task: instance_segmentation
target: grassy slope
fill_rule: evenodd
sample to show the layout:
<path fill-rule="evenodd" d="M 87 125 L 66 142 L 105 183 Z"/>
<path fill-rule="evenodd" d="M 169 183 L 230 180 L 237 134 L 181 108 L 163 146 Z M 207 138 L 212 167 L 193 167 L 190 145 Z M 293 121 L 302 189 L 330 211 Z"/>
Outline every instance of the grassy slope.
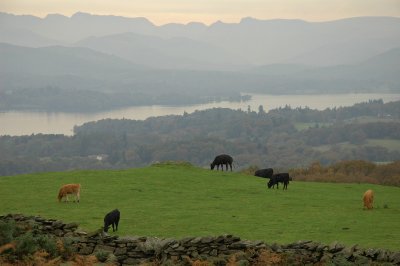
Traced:
<path fill-rule="evenodd" d="M 143 235 L 163 237 L 175 237 L 217 235 L 227 233 L 237 235 L 244 239 L 263 240 L 267 242 L 289 243 L 302 239 L 320 241 L 328 244 L 335 240 L 345 244 L 359 244 L 365 247 L 379 247 L 394 250 L 400 250 L 400 188 L 363 184 L 338 184 L 303 182 L 291 182 L 288 191 L 266 189 L 266 179 L 234 173 L 220 172 L 186 166 L 166 165 L 115 171 L 88 171 L 34 174 L 9 177 L 0 177 L 0 214 L 21 213 L 78 222 L 83 229 L 89 231 L 99 228 L 106 213 L 115 208 L 120 208 L 121 218 L 119 235 Z M 63 184 L 77 182 L 82 183 L 81 204 L 57 203 L 56 198 L 59 187 Z M 375 209 L 371 211 L 363 211 L 361 198 L 364 191 L 371 188 L 375 191 Z"/>

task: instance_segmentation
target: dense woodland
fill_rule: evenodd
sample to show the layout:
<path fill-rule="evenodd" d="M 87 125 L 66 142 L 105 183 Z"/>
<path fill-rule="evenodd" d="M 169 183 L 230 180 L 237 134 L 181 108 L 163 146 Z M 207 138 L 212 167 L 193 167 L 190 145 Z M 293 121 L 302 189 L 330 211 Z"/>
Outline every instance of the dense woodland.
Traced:
<path fill-rule="evenodd" d="M 159 161 L 176 160 L 187 161 L 199 167 L 208 167 L 215 155 L 223 153 L 231 154 L 234 158 L 236 170 L 252 167 L 261 168 L 270 167 L 281 170 L 305 168 L 316 163 L 324 167 L 343 161 L 352 160 L 363 160 L 373 162 L 386 163 L 400 160 L 400 102 L 383 103 L 380 99 L 347 107 L 328 109 L 321 111 L 305 108 L 292 108 L 288 106 L 265 112 L 262 105 L 256 110 L 236 110 L 216 108 L 187 114 L 149 118 L 143 121 L 120 119 L 109 119 L 91 122 L 75 128 L 73 136 L 56 135 L 0 136 L 0 175 L 11 175 L 31 172 L 72 170 L 77 169 L 110 169 L 145 166 Z"/>

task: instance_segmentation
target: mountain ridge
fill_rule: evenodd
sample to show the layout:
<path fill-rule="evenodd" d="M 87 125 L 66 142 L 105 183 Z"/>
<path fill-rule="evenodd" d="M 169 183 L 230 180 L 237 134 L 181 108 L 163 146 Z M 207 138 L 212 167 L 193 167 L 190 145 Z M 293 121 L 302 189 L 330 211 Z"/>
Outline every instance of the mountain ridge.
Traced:
<path fill-rule="evenodd" d="M 400 46 L 400 17 L 358 17 L 320 22 L 312 22 L 296 19 L 280 19 L 262 20 L 249 17 L 242 18 L 238 23 L 227 23 L 220 21 L 207 25 L 197 22 L 191 22 L 186 24 L 172 23 L 157 26 L 145 18 L 131 18 L 116 16 L 93 15 L 88 13 L 78 12 L 70 17 L 55 15 L 50 15 L 44 18 L 14 15 L 0 12 L 0 42 L 5 42 L 27 46 L 47 46 L 55 43 L 63 45 L 73 45 L 89 37 L 98 37 L 111 36 L 127 32 L 170 39 L 177 37 L 207 44 L 212 54 L 222 50 L 243 61 L 244 66 L 248 63 L 253 66 L 284 63 L 323 66 L 343 64 L 355 64 L 368 58 L 396 47 Z M 30 42 L 26 36 L 26 31 L 41 36 L 45 39 Z M 15 31 L 14 39 L 3 33 Z M 192 57 L 196 57 L 196 50 L 192 49 Z M 200 55 L 196 60 L 200 62 L 203 58 Z M 221 65 L 228 65 L 228 61 Z M 219 69 L 224 71 L 224 66 Z"/>

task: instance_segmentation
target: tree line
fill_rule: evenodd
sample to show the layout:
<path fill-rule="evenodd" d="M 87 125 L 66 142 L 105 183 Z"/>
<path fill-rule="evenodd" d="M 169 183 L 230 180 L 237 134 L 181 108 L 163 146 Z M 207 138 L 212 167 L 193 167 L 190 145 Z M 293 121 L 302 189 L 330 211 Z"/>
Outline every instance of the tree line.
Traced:
<path fill-rule="evenodd" d="M 309 167 L 289 170 L 296 180 L 305 181 L 328 182 L 353 183 L 368 183 L 384 185 L 391 185 L 400 186 L 400 161 L 396 161 L 388 164 L 377 164 L 360 160 L 356 160 L 352 161 L 342 161 L 328 166 L 324 166 L 317 162 L 312 163 Z"/>
<path fill-rule="evenodd" d="M 362 160 L 374 162 L 390 162 L 400 160 L 400 149 L 379 143 L 400 143 L 400 102 L 383 103 L 380 99 L 342 108 L 330 108 L 320 111 L 307 108 L 292 108 L 288 106 L 265 112 L 262 106 L 256 111 L 218 108 L 199 111 L 189 114 L 154 117 L 144 120 L 108 119 L 87 123 L 74 129 L 74 136 L 40 134 L 25 136 L 0 136 L 0 175 L 10 175 L 33 172 L 75 170 L 76 169 L 112 169 L 144 166 L 157 162 L 172 160 L 186 161 L 200 167 L 208 167 L 216 154 L 227 153 L 232 155 L 239 169 L 254 166 L 261 168 L 270 167 L 283 170 L 306 167 L 315 162 L 325 166 L 345 160 Z"/>

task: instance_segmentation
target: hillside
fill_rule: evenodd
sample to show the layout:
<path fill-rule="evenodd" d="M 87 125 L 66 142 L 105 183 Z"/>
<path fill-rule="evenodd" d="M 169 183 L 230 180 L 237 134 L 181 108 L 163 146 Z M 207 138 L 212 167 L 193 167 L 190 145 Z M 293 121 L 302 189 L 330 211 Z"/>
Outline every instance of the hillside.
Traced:
<path fill-rule="evenodd" d="M 356 65 L 324 67 L 313 67 L 302 65 L 279 64 L 234 71 L 215 71 L 209 63 L 201 62 L 187 56 L 191 53 L 178 45 L 176 40 L 165 40 L 171 49 L 163 63 L 157 62 L 163 55 L 156 45 L 144 55 L 141 47 L 148 46 L 142 37 L 133 51 L 129 41 L 138 35 L 126 34 L 112 39 L 106 37 L 88 39 L 81 44 L 104 51 L 100 52 L 88 48 L 56 46 L 33 48 L 12 45 L 4 43 L 0 44 L 0 76 L 2 80 L 0 87 L 0 110 L 34 110 L 52 112 L 86 112 L 101 111 L 131 106 L 160 104 L 165 105 L 193 104 L 223 100 L 238 101 L 242 100 L 241 93 L 248 92 L 278 94 L 372 92 L 376 93 L 399 92 L 400 84 L 400 63 L 399 47 L 385 52 Z M 223 63 L 216 54 L 209 54 L 200 47 L 198 51 L 205 60 L 213 60 L 216 65 Z M 173 69 L 160 69 L 166 65 L 170 66 L 186 65 L 187 70 Z M 231 58 L 230 65 L 234 67 L 236 58 L 219 52 L 215 52 L 226 58 Z M 209 70 L 189 70 L 193 64 Z M 191 47 L 197 46 L 189 41 L 186 46 Z"/>
<path fill-rule="evenodd" d="M 230 53 L 221 47 L 204 42 L 190 39 L 183 37 L 164 38 L 155 36 L 137 34 L 129 32 L 120 34 L 86 38 L 74 44 L 74 46 L 81 47 L 86 47 L 91 49 L 109 54 L 113 54 L 137 64 L 145 65 L 153 68 L 168 69 L 214 70 L 235 70 L 238 68 L 244 68 L 246 64 L 245 60 L 233 53 Z"/>
<path fill-rule="evenodd" d="M 363 160 L 378 163 L 388 163 L 400 160 L 400 126 L 399 119 L 400 101 L 384 103 L 381 99 L 346 107 L 327 109 L 321 111 L 308 108 L 297 108 L 293 109 L 289 107 L 274 109 L 266 113 L 261 106 L 258 112 L 217 108 L 194 112 L 190 114 L 151 117 L 145 120 L 115 119 L 107 119 L 91 122 L 75 127 L 73 136 L 42 134 L 22 136 L 0 136 L 0 175 L 9 175 L 48 171 L 60 171 L 76 169 L 117 169 L 145 166 L 158 161 L 175 160 L 184 160 L 201 167 L 208 167 L 216 154 L 229 153 L 235 160 L 239 169 L 255 166 L 260 168 L 271 167 L 286 170 L 292 168 L 307 167 L 314 162 L 319 162 L 325 166 L 346 160 Z M 29 97 L 36 97 L 32 92 Z"/>
<path fill-rule="evenodd" d="M 236 173 L 215 171 L 193 167 L 186 164 L 169 163 L 154 165 L 150 167 L 117 171 L 89 171 L 57 172 L 6 177 L 0 177 L 0 195 L 2 201 L 9 203 L 0 205 L 0 214 L 20 213 L 50 217 L 68 222 L 78 222 L 84 230 L 93 231 L 102 226 L 104 214 L 117 207 L 122 212 L 118 235 L 140 235 L 179 238 L 189 236 L 212 236 L 224 234 L 234 234 L 246 239 L 259 239 L 267 242 L 290 243 L 303 239 L 331 243 L 335 240 L 347 245 L 358 244 L 363 247 L 375 247 L 399 250 L 398 237 L 400 233 L 397 222 L 400 218 L 400 188 L 365 184 L 341 184 L 300 182 L 295 180 L 290 183 L 287 191 L 267 189 L 265 179 Z M 82 183 L 81 203 L 58 203 L 56 199 L 59 187 L 67 183 Z M 361 196 L 368 189 L 373 189 L 375 193 L 375 209 L 371 211 L 363 211 Z"/>
<path fill-rule="evenodd" d="M 42 76 L 59 76 L 64 75 L 86 77 L 95 77 L 100 78 L 108 73 L 111 76 L 129 70 L 133 70 L 146 69 L 137 65 L 129 61 L 110 55 L 95 51 L 90 49 L 79 47 L 73 47 L 53 46 L 38 48 L 32 48 L 12 45 L 5 43 L 0 43 L 0 51 L 1 61 L 0 68 L 3 73 L 13 73 L 20 72 L 33 75 Z"/>
<path fill-rule="evenodd" d="M 55 46 L 32 48 L 0 43 L 0 74 L 2 81 L 0 85 L 0 110 L 27 110 L 76 112 L 101 111 L 136 105 L 169 104 L 189 104 L 209 102 L 217 98 L 241 100 L 238 88 L 239 84 L 231 87 L 239 77 L 234 77 L 234 73 L 224 73 L 208 71 L 170 70 L 159 70 L 136 64 L 116 56 L 95 51 L 88 48 Z"/>
<path fill-rule="evenodd" d="M 349 65 L 342 65 L 319 67 L 307 65 L 279 64 L 267 65 L 251 69 L 252 73 L 260 75 L 266 75 L 268 82 L 268 90 L 278 92 L 293 92 L 297 90 L 307 93 L 314 93 L 329 92 L 334 93 L 352 91 L 371 91 L 369 92 L 379 91 L 383 92 L 394 91 L 398 92 L 398 87 L 400 83 L 400 77 L 396 74 L 400 72 L 400 48 L 396 47 L 355 64 Z M 256 89 L 254 91 L 263 93 L 263 89 Z"/>

